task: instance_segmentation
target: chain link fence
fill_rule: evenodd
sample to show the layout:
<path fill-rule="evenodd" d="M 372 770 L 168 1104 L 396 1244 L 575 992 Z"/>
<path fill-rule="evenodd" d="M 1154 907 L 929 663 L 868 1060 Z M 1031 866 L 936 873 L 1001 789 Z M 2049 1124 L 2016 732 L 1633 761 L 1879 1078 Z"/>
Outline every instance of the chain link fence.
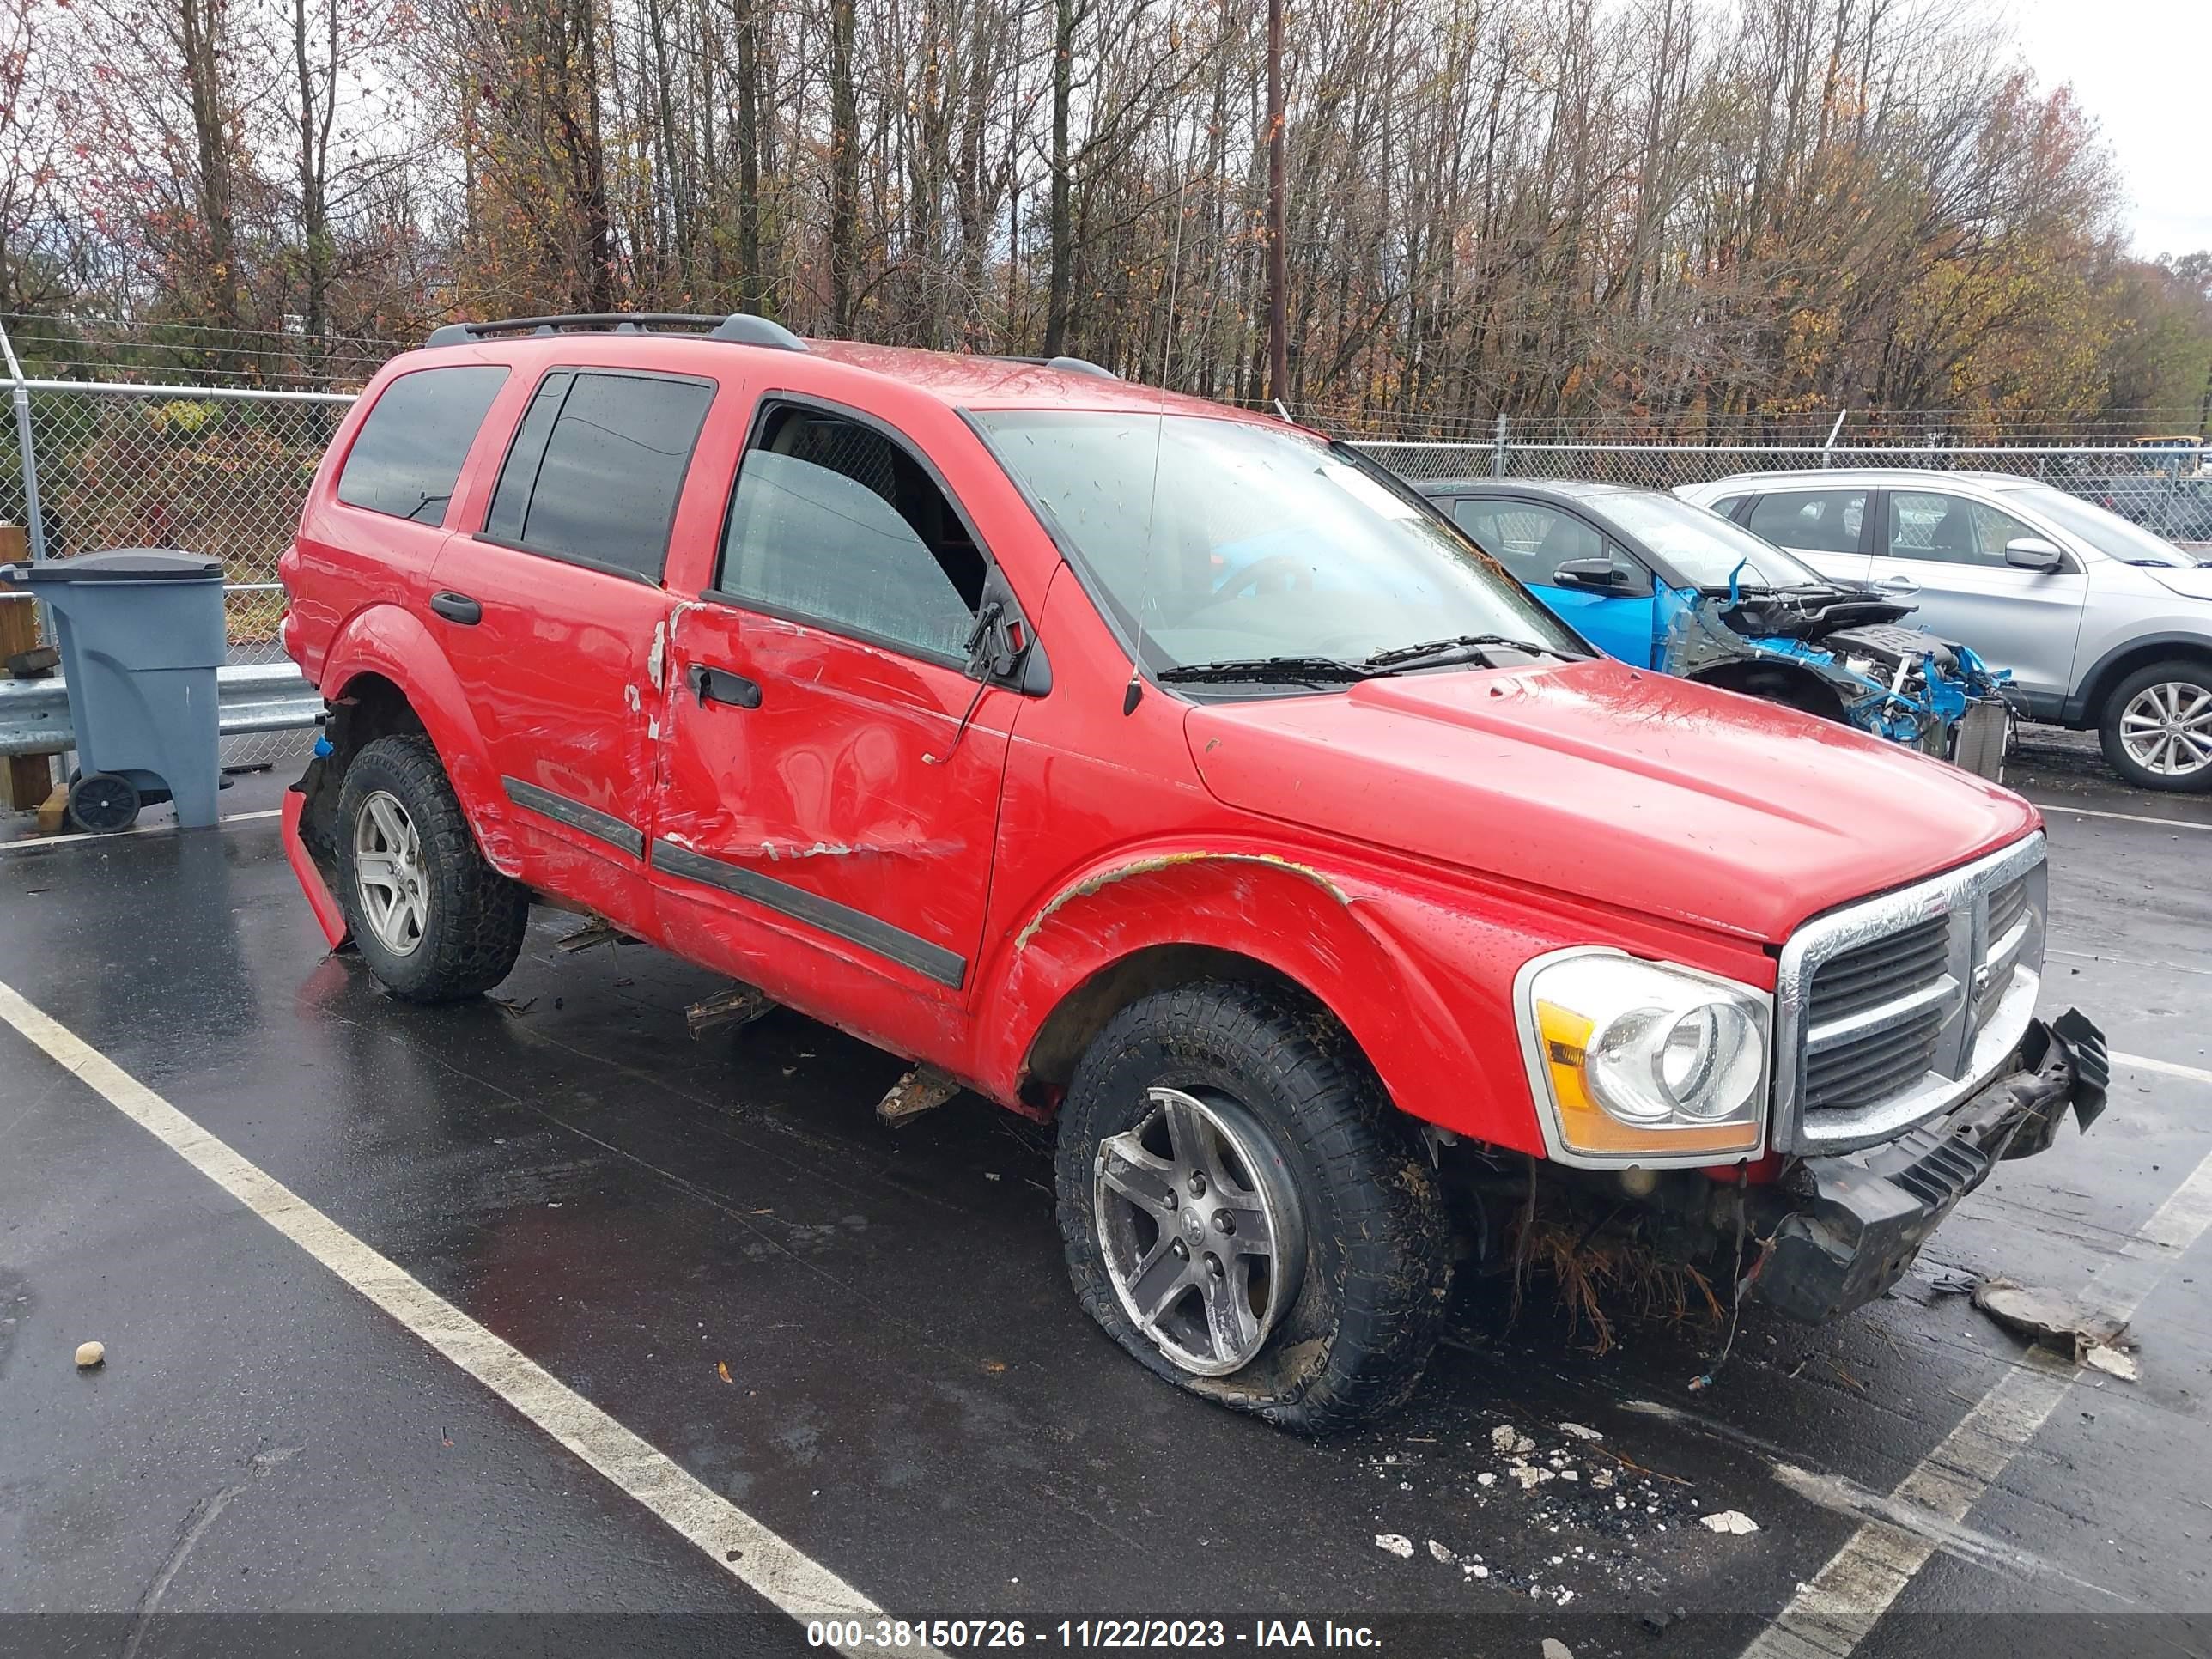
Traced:
<path fill-rule="evenodd" d="M 1909 468 L 2002 473 L 2034 478 L 2100 505 L 2171 541 L 2191 544 L 2212 541 L 2212 448 L 2203 445 L 1974 446 L 1680 445 L 1576 441 L 1520 441 L 1504 425 L 1489 442 L 1355 439 L 1363 452 L 1410 481 L 1436 481 L 1477 477 L 1585 479 L 1665 489 L 1741 474 L 1811 469 Z"/>
<path fill-rule="evenodd" d="M 115 546 L 173 546 L 217 556 L 227 570 L 230 647 L 234 662 L 276 661 L 283 600 L 276 562 L 290 541 L 319 459 L 354 396 L 342 392 L 24 378 L 10 360 L 7 372 L 12 419 L 0 419 L 0 521 L 30 526 L 33 547 L 50 558 Z M 2212 543 L 2212 447 L 2186 440 L 1962 445 L 1926 441 L 1838 446 L 1834 441 L 1673 443 L 1572 435 L 1553 423 L 1522 431 L 1502 421 L 1483 436 L 1447 441 L 1370 437 L 1355 441 L 1380 463 L 1415 481 L 1471 477 L 1583 477 L 1663 489 L 1742 473 L 1826 467 L 1904 467 L 2007 472 L 2035 477 L 2101 504 L 2175 542 Z M 226 765 L 281 764 L 302 753 L 313 733 L 278 732 L 226 739 Z"/>
<path fill-rule="evenodd" d="M 52 558 L 113 547 L 175 547 L 216 556 L 224 563 L 230 659 L 234 663 L 277 662 L 284 596 L 276 579 L 276 560 L 291 541 L 316 465 L 352 398 L 348 394 L 20 380 L 8 389 L 21 405 L 0 428 L 0 521 L 32 526 L 34 552 Z M 231 767 L 271 765 L 298 758 L 313 741 L 313 732 L 279 732 L 226 738 L 222 762 Z"/>

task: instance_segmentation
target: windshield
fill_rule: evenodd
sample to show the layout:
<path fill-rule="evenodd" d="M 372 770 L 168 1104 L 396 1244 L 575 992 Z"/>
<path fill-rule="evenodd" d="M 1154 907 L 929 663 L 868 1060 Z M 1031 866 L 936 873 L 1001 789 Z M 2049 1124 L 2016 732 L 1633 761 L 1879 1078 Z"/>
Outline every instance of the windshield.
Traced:
<path fill-rule="evenodd" d="M 1228 419 L 1109 412 L 1005 410 L 976 415 L 1001 462 L 1041 507 L 1127 638 L 1141 637 L 1144 664 L 1155 672 L 1278 658 L 1354 662 L 1455 636 L 1526 641 L 1548 652 L 1587 656 L 1578 640 L 1457 531 L 1337 450 L 1298 432 Z"/>
<path fill-rule="evenodd" d="M 1655 491 L 1601 495 L 1590 503 L 1624 532 L 1640 538 L 1656 556 L 1691 585 L 1702 588 L 1726 588 L 1733 573 L 1747 560 L 1738 580 L 1741 586 L 1779 587 L 1824 583 L 1828 580 L 1793 555 L 1707 508 Z"/>
<path fill-rule="evenodd" d="M 2199 559 L 2107 509 L 2053 488 L 2040 485 L 2008 493 L 2008 501 L 2041 514 L 2110 557 L 2126 563 L 2187 568 L 2196 566 Z"/>

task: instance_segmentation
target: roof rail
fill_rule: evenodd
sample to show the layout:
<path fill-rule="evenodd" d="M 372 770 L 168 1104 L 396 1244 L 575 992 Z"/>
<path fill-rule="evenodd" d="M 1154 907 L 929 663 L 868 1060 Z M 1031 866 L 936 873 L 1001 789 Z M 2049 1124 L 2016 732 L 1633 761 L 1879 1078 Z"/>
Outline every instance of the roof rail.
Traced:
<path fill-rule="evenodd" d="M 1044 357 L 1009 355 L 989 355 L 989 360 L 1050 368 L 1057 370 L 1118 380 L 1121 377 L 1110 370 L 1093 362 L 1069 356 Z"/>
<path fill-rule="evenodd" d="M 488 321 L 449 323 L 434 329 L 425 342 L 426 349 L 458 345 L 497 336 L 522 334 L 545 337 L 564 331 L 610 331 L 618 333 L 641 333 L 665 329 L 684 329 L 705 333 L 709 338 L 787 350 L 803 351 L 807 349 L 803 339 L 769 319 L 745 313 L 720 316 L 657 313 L 620 313 L 549 315 Z"/>

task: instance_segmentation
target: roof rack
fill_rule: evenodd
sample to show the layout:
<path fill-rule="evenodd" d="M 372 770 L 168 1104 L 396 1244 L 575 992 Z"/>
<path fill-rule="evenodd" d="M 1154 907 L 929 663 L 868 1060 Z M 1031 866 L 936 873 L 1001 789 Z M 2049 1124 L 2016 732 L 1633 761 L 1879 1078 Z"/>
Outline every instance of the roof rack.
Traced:
<path fill-rule="evenodd" d="M 990 355 L 989 360 L 1050 368 L 1058 370 L 1117 380 L 1121 377 L 1094 362 L 1069 356 L 1045 357 L 1005 355 Z"/>
<path fill-rule="evenodd" d="M 551 336 L 566 331 L 610 331 L 617 333 L 642 333 L 678 328 L 702 333 L 710 338 L 790 351 L 806 351 L 805 342 L 782 325 L 761 316 L 742 313 L 717 317 L 684 313 L 621 313 L 550 315 L 487 321 L 448 323 L 434 330 L 424 343 L 428 348 L 454 346 L 501 335 Z"/>

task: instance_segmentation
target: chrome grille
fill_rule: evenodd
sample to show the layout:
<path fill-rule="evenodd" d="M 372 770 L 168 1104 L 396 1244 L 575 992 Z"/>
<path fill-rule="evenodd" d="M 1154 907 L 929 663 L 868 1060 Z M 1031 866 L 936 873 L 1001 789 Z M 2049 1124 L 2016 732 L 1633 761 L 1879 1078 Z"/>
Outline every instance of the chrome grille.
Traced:
<path fill-rule="evenodd" d="M 1818 918 L 1795 934 L 1784 949 L 1777 988 L 1777 1129 L 1788 1150 L 1837 1150 L 1886 1138 L 1960 1099 L 1996 1072 L 2016 1046 L 2030 1017 L 2040 979 L 2045 882 L 2043 838 L 2038 834 L 1964 869 Z"/>

